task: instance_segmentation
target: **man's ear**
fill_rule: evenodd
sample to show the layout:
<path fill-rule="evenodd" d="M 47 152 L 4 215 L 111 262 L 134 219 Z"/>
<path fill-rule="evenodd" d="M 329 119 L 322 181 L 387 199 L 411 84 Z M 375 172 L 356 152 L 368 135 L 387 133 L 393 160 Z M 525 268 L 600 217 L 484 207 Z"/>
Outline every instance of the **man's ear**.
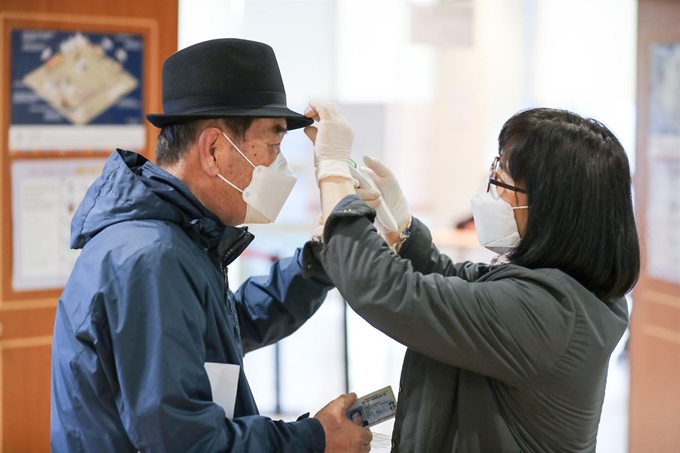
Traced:
<path fill-rule="evenodd" d="M 221 135 L 219 129 L 212 127 L 203 130 L 198 139 L 198 147 L 200 163 L 203 171 L 212 176 L 216 176 L 220 172 L 217 162 L 217 148 L 218 140 Z"/>

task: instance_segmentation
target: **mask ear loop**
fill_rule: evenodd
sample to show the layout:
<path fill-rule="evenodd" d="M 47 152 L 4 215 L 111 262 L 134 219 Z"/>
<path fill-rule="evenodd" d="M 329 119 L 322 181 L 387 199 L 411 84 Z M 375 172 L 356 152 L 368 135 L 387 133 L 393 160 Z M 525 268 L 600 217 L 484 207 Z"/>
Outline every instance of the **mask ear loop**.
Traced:
<path fill-rule="evenodd" d="M 222 130 L 221 132 L 222 134 L 237 152 L 254 168 L 256 167 L 235 144 Z M 218 173 L 219 178 L 239 192 L 243 194 L 244 191 L 238 187 Z"/>
<path fill-rule="evenodd" d="M 254 168 L 257 168 L 234 143 L 223 131 L 222 133 L 223 135 L 229 142 L 240 155 Z"/>
<path fill-rule="evenodd" d="M 519 209 L 527 209 L 531 206 L 527 205 L 526 206 L 522 206 L 510 207 L 514 210 Z M 515 192 L 515 198 L 516 202 L 518 201 L 517 192 Z"/>
<path fill-rule="evenodd" d="M 510 207 L 514 210 L 521 209 L 527 209 L 531 206 L 525 205 L 527 206 L 520 206 Z M 515 198 L 516 202 L 518 201 L 517 192 L 515 192 Z"/>
<path fill-rule="evenodd" d="M 243 190 L 242 190 L 229 181 L 220 174 L 219 173 L 216 175 L 226 183 L 241 193 L 243 193 Z"/>

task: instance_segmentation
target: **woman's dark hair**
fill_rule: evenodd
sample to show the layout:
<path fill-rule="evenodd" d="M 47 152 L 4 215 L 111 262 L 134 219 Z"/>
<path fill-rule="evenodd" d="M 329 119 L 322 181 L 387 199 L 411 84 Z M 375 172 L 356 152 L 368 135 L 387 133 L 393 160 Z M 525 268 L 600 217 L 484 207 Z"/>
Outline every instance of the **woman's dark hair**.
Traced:
<path fill-rule="evenodd" d="M 518 183 L 526 189 L 529 208 L 526 229 L 519 244 L 509 257 L 511 262 L 530 268 L 557 268 L 568 274 L 604 301 L 625 295 L 637 282 L 640 269 L 640 253 L 631 194 L 631 178 L 628 160 L 621 143 L 603 123 L 563 110 L 539 108 L 519 112 L 505 123 L 499 135 L 499 148 L 501 155 L 501 167 Z"/>
<path fill-rule="evenodd" d="M 205 119 L 200 119 L 183 122 L 173 123 L 163 126 L 159 135 L 156 148 L 156 161 L 159 166 L 172 166 L 179 162 L 186 154 L 199 133 L 201 125 L 205 123 Z M 223 125 L 232 135 L 231 139 L 238 143 L 244 140 L 246 132 L 255 118 L 249 117 L 229 117 L 220 119 Z"/>

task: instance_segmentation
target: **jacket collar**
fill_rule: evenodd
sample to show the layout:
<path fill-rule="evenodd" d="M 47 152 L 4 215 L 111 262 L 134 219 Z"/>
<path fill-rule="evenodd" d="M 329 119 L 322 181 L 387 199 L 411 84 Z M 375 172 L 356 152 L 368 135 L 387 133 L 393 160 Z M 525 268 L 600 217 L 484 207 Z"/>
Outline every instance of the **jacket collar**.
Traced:
<path fill-rule="evenodd" d="M 248 227 L 235 227 L 216 224 L 212 219 L 206 218 L 191 219 L 185 230 L 210 256 L 214 263 L 219 265 L 224 268 L 233 262 L 248 246 L 254 239 L 254 235 L 248 231 Z"/>
<path fill-rule="evenodd" d="M 71 225 L 71 248 L 83 248 L 86 243 L 104 229 L 115 224 L 132 220 L 156 220 L 176 223 L 207 253 L 216 265 L 232 262 L 247 246 L 254 239 L 246 227 L 227 226 L 213 213 L 203 206 L 183 182 L 137 153 L 118 149 L 111 154 L 100 177 L 91 185 L 73 217 Z"/>
<path fill-rule="evenodd" d="M 225 267 L 236 259 L 254 239 L 254 235 L 248 231 L 247 227 L 237 227 L 225 225 L 216 215 L 203 206 L 183 182 L 163 169 L 147 160 L 143 164 L 140 176 L 156 183 L 151 188 L 157 195 L 180 209 L 183 215 L 182 226 L 193 239 L 208 253 L 215 264 Z"/>

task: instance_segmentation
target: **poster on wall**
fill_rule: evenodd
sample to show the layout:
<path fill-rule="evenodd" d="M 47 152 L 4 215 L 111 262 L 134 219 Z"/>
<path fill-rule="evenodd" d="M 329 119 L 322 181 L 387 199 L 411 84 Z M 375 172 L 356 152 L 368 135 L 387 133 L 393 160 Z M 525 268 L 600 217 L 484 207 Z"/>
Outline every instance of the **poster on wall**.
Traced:
<path fill-rule="evenodd" d="M 680 284 L 680 42 L 672 43 L 653 44 L 651 50 L 649 124 L 649 134 L 647 138 L 648 162 L 647 229 L 646 233 L 648 268 L 649 276 L 676 284 Z"/>
<path fill-rule="evenodd" d="M 9 150 L 14 153 L 64 151 L 109 151 L 117 147 L 140 151 L 145 145 L 145 129 L 143 119 L 143 36 L 129 33 L 101 33 L 57 31 L 37 29 L 13 29 L 11 33 L 11 72 Z"/>
<path fill-rule="evenodd" d="M 70 226 L 72 217 L 92 182 L 100 175 L 105 163 L 106 159 L 42 159 L 40 160 L 16 160 L 11 165 L 12 189 L 12 210 L 13 262 L 12 285 L 14 291 L 40 290 L 63 287 L 66 282 L 80 251 L 70 249 Z"/>

